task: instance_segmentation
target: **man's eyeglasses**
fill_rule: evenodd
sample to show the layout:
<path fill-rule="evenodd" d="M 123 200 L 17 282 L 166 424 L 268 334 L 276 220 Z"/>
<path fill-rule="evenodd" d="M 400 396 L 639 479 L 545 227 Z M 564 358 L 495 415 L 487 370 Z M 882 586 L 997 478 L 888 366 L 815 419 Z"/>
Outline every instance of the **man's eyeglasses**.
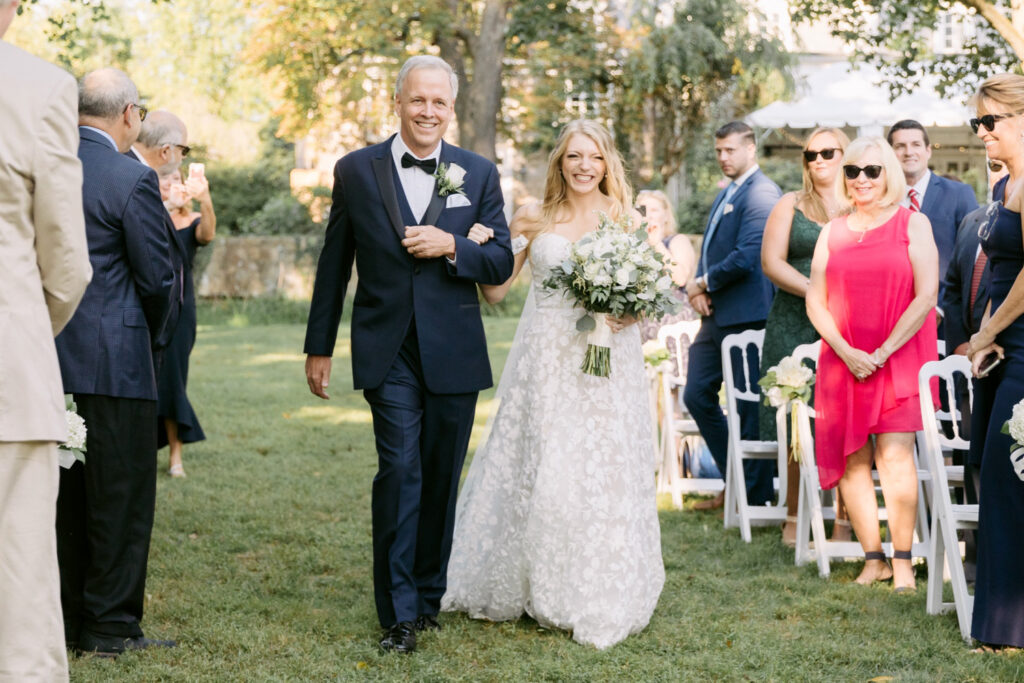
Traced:
<path fill-rule="evenodd" d="M 989 114 L 976 118 L 970 118 L 969 123 L 974 133 L 978 132 L 980 126 L 984 127 L 989 132 L 993 132 L 995 126 L 998 121 L 1020 115 L 1021 111 L 1015 113 L 993 114 Z"/>
<path fill-rule="evenodd" d="M 861 167 L 852 164 L 843 166 L 845 177 L 850 180 L 855 180 L 863 172 L 868 179 L 873 180 L 879 177 L 883 169 L 882 165 L 869 165 Z"/>
<path fill-rule="evenodd" d="M 134 103 L 128 103 L 123 111 L 127 112 L 129 108 L 134 106 L 138 110 L 140 121 L 141 122 L 146 119 L 148 113 L 148 109 L 140 104 Z"/>
<path fill-rule="evenodd" d="M 183 157 L 188 156 L 191 150 L 190 146 L 179 144 L 177 143 L 165 142 L 160 145 L 170 145 L 176 147 L 180 149 Z"/>
<path fill-rule="evenodd" d="M 832 160 L 837 152 L 841 152 L 841 150 L 837 148 L 825 148 L 827 149 L 815 150 L 803 150 L 803 157 L 807 163 L 814 162 L 819 154 L 823 160 Z"/>
<path fill-rule="evenodd" d="M 1005 165 L 1001 162 L 996 160 L 989 160 L 987 163 L 989 170 L 994 173 L 998 173 L 1002 171 Z"/>

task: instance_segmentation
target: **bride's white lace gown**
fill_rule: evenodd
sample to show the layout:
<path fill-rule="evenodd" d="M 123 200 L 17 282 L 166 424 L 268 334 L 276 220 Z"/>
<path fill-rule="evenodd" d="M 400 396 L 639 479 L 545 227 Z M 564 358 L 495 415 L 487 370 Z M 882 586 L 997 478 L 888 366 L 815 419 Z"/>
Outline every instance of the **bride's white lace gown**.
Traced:
<path fill-rule="evenodd" d="M 526 612 L 543 625 L 572 631 L 574 640 L 604 649 L 647 626 L 665 581 L 656 504 L 648 398 L 638 325 L 613 335 L 610 379 L 582 374 L 580 367 L 586 347 L 586 334 L 576 332 L 575 322 L 583 313 L 559 294 L 541 287 L 542 280 L 569 254 L 570 242 L 560 235 L 545 232 L 533 241 L 530 258 L 536 307 L 510 355 L 501 382 L 502 399 L 486 441 L 476 452 L 458 503 L 447 590 L 441 608 L 495 621 L 516 619 Z"/>

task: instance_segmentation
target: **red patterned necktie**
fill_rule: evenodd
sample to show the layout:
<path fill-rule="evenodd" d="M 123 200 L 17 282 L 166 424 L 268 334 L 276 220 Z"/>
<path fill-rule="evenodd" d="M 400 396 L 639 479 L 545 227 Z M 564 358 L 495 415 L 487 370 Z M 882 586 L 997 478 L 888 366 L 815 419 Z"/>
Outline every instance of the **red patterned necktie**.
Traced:
<path fill-rule="evenodd" d="M 913 188 L 909 188 L 908 195 L 910 203 L 910 208 L 909 206 L 911 212 L 920 212 L 920 202 L 918 198 L 918 192 Z"/>
<path fill-rule="evenodd" d="M 972 275 L 970 295 L 970 309 L 973 310 L 976 301 L 979 288 L 982 278 L 984 269 L 988 260 L 984 250 L 980 250 L 976 259 Z"/>

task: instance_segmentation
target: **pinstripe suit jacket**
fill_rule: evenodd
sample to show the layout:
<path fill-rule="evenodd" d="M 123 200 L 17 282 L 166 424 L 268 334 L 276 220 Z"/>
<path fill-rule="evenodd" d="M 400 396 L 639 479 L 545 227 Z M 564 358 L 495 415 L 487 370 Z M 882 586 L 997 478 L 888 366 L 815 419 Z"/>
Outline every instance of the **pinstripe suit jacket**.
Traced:
<path fill-rule="evenodd" d="M 175 277 L 169 256 L 171 247 L 163 223 L 163 209 L 156 172 L 119 153 L 108 140 L 88 129 L 80 128 L 79 156 L 83 167 L 83 203 L 93 278 L 74 317 L 56 340 L 65 392 L 156 400 L 156 384 L 151 347 L 151 330 L 161 330 L 169 312 Z"/>

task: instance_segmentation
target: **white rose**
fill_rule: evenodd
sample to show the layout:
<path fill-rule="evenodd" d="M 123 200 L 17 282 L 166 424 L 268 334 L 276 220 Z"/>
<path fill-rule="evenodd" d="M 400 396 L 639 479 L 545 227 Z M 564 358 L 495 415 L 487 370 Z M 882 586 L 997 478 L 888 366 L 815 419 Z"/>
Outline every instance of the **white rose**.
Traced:
<path fill-rule="evenodd" d="M 767 397 L 771 406 L 778 407 L 785 403 L 781 390 L 778 386 L 774 386 L 767 390 Z"/>
<path fill-rule="evenodd" d="M 592 281 L 595 286 L 606 286 L 612 284 L 612 278 L 607 274 L 602 272 L 595 276 Z"/>
<path fill-rule="evenodd" d="M 667 351 L 665 346 L 654 339 L 645 342 L 642 346 L 642 352 L 644 356 L 649 356 L 661 351 Z"/>
<path fill-rule="evenodd" d="M 660 277 L 655 284 L 655 287 L 659 290 L 666 290 L 670 289 L 673 283 L 672 279 L 669 275 L 665 275 Z"/>
<path fill-rule="evenodd" d="M 615 283 L 624 288 L 630 284 L 630 271 L 626 268 L 619 268 L 615 274 Z"/>
<path fill-rule="evenodd" d="M 601 272 L 601 264 L 596 262 L 590 262 L 585 265 L 583 269 L 584 275 L 587 280 L 593 281 Z"/>
<path fill-rule="evenodd" d="M 78 449 L 80 450 L 85 448 L 87 430 L 84 419 L 76 413 L 71 411 L 66 411 L 66 419 L 69 437 L 65 445 L 70 449 Z"/>
<path fill-rule="evenodd" d="M 1010 435 L 1017 444 L 1024 444 L 1024 400 L 1014 405 L 1012 416 L 1008 422 Z"/>
<path fill-rule="evenodd" d="M 805 367 L 796 359 L 788 355 L 778 364 L 776 372 L 776 380 L 779 385 L 795 387 L 802 387 L 807 383 L 812 375 L 810 369 Z"/>
<path fill-rule="evenodd" d="M 446 174 L 451 183 L 456 186 L 461 186 L 467 171 L 460 166 L 453 163 L 448 168 Z"/>

